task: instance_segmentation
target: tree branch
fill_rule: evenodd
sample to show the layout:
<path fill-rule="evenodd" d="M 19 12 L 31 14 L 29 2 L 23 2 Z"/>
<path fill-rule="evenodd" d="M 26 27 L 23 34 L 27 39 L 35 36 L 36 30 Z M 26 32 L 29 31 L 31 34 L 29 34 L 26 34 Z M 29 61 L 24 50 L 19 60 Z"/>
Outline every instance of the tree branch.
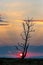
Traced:
<path fill-rule="evenodd" d="M 23 26 L 25 37 L 26 35 L 25 23 L 23 23 Z"/>
<path fill-rule="evenodd" d="M 21 36 L 24 41 L 25 39 L 21 33 Z"/>
<path fill-rule="evenodd" d="M 23 48 L 24 46 L 18 43 L 18 47 L 19 46 Z"/>

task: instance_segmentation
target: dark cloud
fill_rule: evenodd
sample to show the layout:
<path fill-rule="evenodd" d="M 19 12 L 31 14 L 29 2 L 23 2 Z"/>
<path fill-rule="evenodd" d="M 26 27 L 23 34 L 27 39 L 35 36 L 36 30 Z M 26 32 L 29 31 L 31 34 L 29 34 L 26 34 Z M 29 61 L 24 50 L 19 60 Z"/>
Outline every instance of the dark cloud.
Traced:
<path fill-rule="evenodd" d="M 0 24 L 0 26 L 6 26 L 10 24 L 8 24 Z"/>
<path fill-rule="evenodd" d="M 0 15 L 0 26 L 7 26 L 8 24 L 7 20 L 4 20 L 4 16 Z M 6 18 L 5 17 L 5 19 L 6 19 Z"/>

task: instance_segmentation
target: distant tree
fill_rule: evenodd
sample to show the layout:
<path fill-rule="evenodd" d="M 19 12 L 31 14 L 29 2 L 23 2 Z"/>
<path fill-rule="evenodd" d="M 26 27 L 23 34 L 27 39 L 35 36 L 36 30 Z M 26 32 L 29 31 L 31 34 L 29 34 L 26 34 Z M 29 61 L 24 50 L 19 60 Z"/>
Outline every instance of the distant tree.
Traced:
<path fill-rule="evenodd" d="M 24 20 L 24 22 L 22 24 L 23 25 L 23 29 L 24 30 L 23 33 L 21 34 L 21 36 L 24 42 L 23 43 L 18 43 L 18 45 L 16 47 L 17 50 L 20 50 L 22 52 L 21 59 L 24 59 L 26 57 L 27 51 L 29 46 L 29 41 L 31 37 L 30 32 L 34 32 L 35 30 L 34 31 L 32 27 L 34 25 L 31 18 L 30 20 L 28 19 L 28 20 Z M 20 46 L 21 48 L 18 47 Z M 23 48 L 21 49 L 21 48 Z"/>

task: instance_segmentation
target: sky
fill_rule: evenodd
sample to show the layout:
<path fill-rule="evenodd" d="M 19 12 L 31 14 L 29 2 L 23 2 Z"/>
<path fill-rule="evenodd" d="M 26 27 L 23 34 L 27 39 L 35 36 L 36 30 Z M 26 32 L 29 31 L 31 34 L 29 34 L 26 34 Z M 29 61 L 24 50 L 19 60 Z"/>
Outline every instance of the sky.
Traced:
<path fill-rule="evenodd" d="M 22 23 L 25 22 L 22 20 L 27 19 L 28 19 L 29 16 L 30 20 L 33 16 L 33 20 L 43 20 L 43 0 L 0 0 L 0 16 L 2 16 L 2 21 L 0 21 L 0 47 L 3 46 L 13 46 L 19 42 L 19 43 L 23 42 L 23 41 L 20 35 L 23 31 Z M 35 23 L 33 27 L 34 30 L 35 28 L 35 32 L 31 33 L 31 38 L 29 42 L 30 44 L 28 45 L 33 46 L 41 46 L 42 45 L 43 46 L 43 21 L 41 22 L 42 21 L 38 21 L 34 22 L 36 21 L 32 22 Z M 7 24 L 7 25 L 6 26 L 6 24 Z M 37 53 L 36 52 L 36 54 L 37 54 Z M 43 54 L 42 53 L 42 55 L 43 55 Z"/>
<path fill-rule="evenodd" d="M 5 22 L 1 22 L 0 20 L 0 24 L 10 24 L 5 26 L 6 25 L 0 25 L 0 45 L 11 45 L 9 44 L 14 45 L 16 43 L 20 42 L 19 41 L 19 39 L 21 43 L 21 39 L 20 34 L 22 33 L 23 29 L 22 25 L 23 19 L 28 19 L 28 16 L 31 20 L 32 16 L 34 20 L 43 20 L 43 0 L 37 0 L 39 1 L 35 0 L 21 0 L 23 1 L 19 0 L 0 0 L 0 15 L 2 15 L 2 20 L 4 17 L 4 21 L 7 21 Z M 36 31 L 33 33 L 32 34 L 32 38 L 30 44 L 30 45 L 43 45 L 43 22 L 39 21 L 37 21 L 33 27 Z M 16 41 L 17 39 L 18 41 L 19 42 Z M 17 35 L 17 33 L 18 33 L 18 34 Z M 32 43 L 33 44 L 31 44 L 31 43 Z"/>
<path fill-rule="evenodd" d="M 35 19 L 43 19 L 43 0 L 21 0 L 23 1 L 19 0 L 0 0 L 0 14 L 5 15 L 7 16 L 9 20 L 22 19 L 23 19 L 28 16 L 31 18 L 32 17 Z"/>

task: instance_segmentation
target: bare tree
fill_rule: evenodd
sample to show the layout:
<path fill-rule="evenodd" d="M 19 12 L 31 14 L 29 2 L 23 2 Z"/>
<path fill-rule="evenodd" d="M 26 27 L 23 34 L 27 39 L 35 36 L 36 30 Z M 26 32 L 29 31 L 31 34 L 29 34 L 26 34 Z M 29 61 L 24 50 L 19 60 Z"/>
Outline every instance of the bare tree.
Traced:
<path fill-rule="evenodd" d="M 28 20 L 24 20 L 24 22 L 22 24 L 23 25 L 23 29 L 24 30 L 23 33 L 21 34 L 21 36 L 24 42 L 24 43 L 18 43 L 18 46 L 16 46 L 16 49 L 20 50 L 22 53 L 21 59 L 24 59 L 26 57 L 27 51 L 29 46 L 29 40 L 30 40 L 31 36 L 30 36 L 30 32 L 36 31 L 35 30 L 33 30 L 33 28 L 32 27 L 34 24 L 32 23 L 32 19 L 29 20 L 29 19 Z M 19 45 L 21 48 L 19 48 Z M 21 49 L 22 48 L 22 49 Z"/>

